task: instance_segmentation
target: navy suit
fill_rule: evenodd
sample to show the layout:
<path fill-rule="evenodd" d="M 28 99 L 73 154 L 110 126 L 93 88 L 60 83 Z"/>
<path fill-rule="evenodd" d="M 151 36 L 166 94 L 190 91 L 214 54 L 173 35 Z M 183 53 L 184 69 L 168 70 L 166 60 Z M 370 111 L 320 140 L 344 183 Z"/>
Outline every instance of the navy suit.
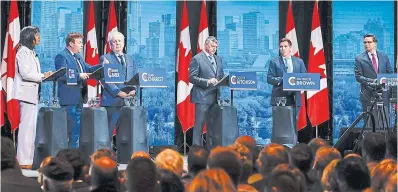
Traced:
<path fill-rule="evenodd" d="M 267 83 L 273 85 L 272 93 L 270 102 L 271 106 L 276 106 L 276 98 L 279 97 L 286 97 L 286 106 L 290 106 L 296 104 L 297 107 L 301 106 L 301 93 L 299 92 L 283 91 L 283 74 L 287 72 L 287 69 L 285 65 L 281 56 L 270 59 L 269 66 L 267 77 Z M 305 73 L 307 72 L 306 68 L 302 59 L 292 56 L 293 73 Z"/>
<path fill-rule="evenodd" d="M 118 93 L 123 89 L 127 94 L 131 91 L 137 88 L 130 86 L 126 86 L 122 83 L 103 83 L 103 87 L 104 89 L 102 93 L 102 105 L 107 109 L 108 119 L 109 132 L 110 136 L 110 141 L 112 140 L 112 136 L 113 130 L 117 123 L 120 115 L 120 111 L 121 107 L 125 105 L 124 99 L 118 96 Z M 135 63 L 133 58 L 124 54 L 124 58 L 126 63 L 122 70 L 126 77 L 125 81 L 130 80 L 134 76 L 136 72 L 136 68 Z M 101 56 L 100 63 L 103 63 L 105 57 L 109 62 L 111 64 L 122 64 L 118 59 L 114 52 L 112 52 L 105 55 Z"/>
<path fill-rule="evenodd" d="M 202 145 L 201 138 L 202 133 L 204 124 L 209 114 L 208 115 L 209 110 L 212 105 L 217 103 L 217 97 L 219 90 L 218 88 L 211 85 L 207 87 L 207 81 L 212 78 L 215 78 L 219 80 L 224 76 L 223 67 L 222 63 L 221 58 L 216 55 L 214 57 L 216 64 L 216 70 L 214 70 L 210 60 L 203 51 L 193 57 L 190 63 L 189 70 L 189 80 L 193 85 L 190 95 L 191 97 L 191 102 L 195 104 L 195 120 L 193 132 L 193 139 L 192 144 L 197 145 Z M 212 131 L 208 129 L 207 132 L 207 142 L 209 149 L 211 146 Z"/>
<path fill-rule="evenodd" d="M 354 68 L 356 80 L 360 83 L 360 100 L 363 107 L 363 111 L 366 111 L 367 106 L 371 106 L 371 97 L 375 89 L 368 85 L 374 82 L 375 79 L 377 79 L 377 74 L 373 66 L 372 61 L 367 52 L 365 52 L 355 57 L 355 70 Z M 378 73 L 391 73 L 393 72 L 387 55 L 381 52 L 377 51 L 376 50 L 376 54 L 378 59 Z"/>
<path fill-rule="evenodd" d="M 80 79 L 78 71 L 76 74 L 78 78 L 77 85 L 67 85 L 66 80 L 66 74 L 58 79 L 58 94 L 59 100 L 61 107 L 65 108 L 67 115 L 67 122 L 69 142 L 69 147 L 77 148 L 80 131 L 80 118 L 81 110 L 86 91 L 82 91 L 82 89 L 86 89 L 87 85 L 85 80 Z M 65 49 L 56 55 L 55 60 L 55 66 L 56 70 L 57 70 L 63 67 L 70 68 L 78 68 L 77 59 L 80 63 L 82 68 L 82 73 L 89 73 L 94 71 L 101 67 L 101 65 L 91 66 L 84 62 L 83 58 L 78 54 L 76 54 L 76 59 L 69 50 L 65 48 Z"/>

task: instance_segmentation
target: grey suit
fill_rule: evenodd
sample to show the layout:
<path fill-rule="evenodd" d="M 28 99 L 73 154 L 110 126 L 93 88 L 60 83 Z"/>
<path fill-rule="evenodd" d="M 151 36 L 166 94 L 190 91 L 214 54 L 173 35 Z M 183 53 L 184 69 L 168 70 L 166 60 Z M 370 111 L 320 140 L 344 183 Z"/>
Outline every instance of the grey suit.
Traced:
<path fill-rule="evenodd" d="M 217 103 L 217 96 L 219 91 L 217 87 L 207 85 L 207 81 L 212 78 L 215 78 L 219 80 L 224 76 L 223 68 L 221 58 L 215 55 L 214 54 L 214 58 L 216 63 L 216 70 L 214 70 L 213 66 L 210 60 L 203 50 L 193 57 L 190 63 L 189 72 L 189 80 L 193 85 L 191 92 L 191 102 L 195 104 L 195 122 L 193 130 L 193 140 L 192 144 L 197 145 L 202 145 L 201 138 L 203 127 L 205 122 L 208 118 L 209 114 L 208 115 L 209 110 L 212 105 Z M 212 138 L 211 130 L 207 130 L 207 138 Z"/>

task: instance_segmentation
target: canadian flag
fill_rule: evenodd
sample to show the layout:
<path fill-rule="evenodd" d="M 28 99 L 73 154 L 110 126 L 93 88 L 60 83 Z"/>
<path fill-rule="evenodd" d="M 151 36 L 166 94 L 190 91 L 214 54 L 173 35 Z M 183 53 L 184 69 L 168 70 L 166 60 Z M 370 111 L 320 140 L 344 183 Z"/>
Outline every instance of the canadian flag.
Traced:
<path fill-rule="evenodd" d="M 299 57 L 299 51 L 298 44 L 295 27 L 293 14 L 292 11 L 292 1 L 289 1 L 288 8 L 286 26 L 286 35 L 285 37 L 291 40 L 292 44 L 292 55 Z M 301 105 L 299 113 L 297 125 L 297 129 L 300 130 L 304 128 L 307 124 L 306 114 L 305 95 L 303 90 L 301 93 Z"/>
<path fill-rule="evenodd" d="M 204 0 L 202 0 L 202 4 L 200 16 L 199 32 L 197 50 L 197 54 L 201 52 L 202 49 L 204 49 L 205 40 L 209 37 L 208 25 L 208 21 L 206 7 L 206 1 Z"/>
<path fill-rule="evenodd" d="M 1 117 L 1 125 L 4 125 L 4 112 L 6 111 L 9 120 L 11 125 L 11 131 L 15 131 L 19 127 L 20 119 L 20 115 L 19 104 L 18 100 L 13 98 L 14 92 L 13 88 L 16 66 L 15 68 L 16 58 L 16 54 L 20 38 L 20 26 L 18 8 L 17 1 L 13 0 L 10 5 L 10 12 L 8 22 L 8 26 L 5 39 L 3 54 L 1 65 L 1 81 L 2 85 L 1 98 Z M 3 104 L 6 103 L 6 106 Z"/>
<path fill-rule="evenodd" d="M 115 12 L 114 1 L 112 0 L 110 2 L 108 18 L 108 23 L 106 36 L 105 41 L 104 54 L 110 53 L 111 51 L 109 41 L 112 37 L 111 36 L 112 32 L 117 32 L 118 30 L 117 25 L 116 10 Z"/>
<path fill-rule="evenodd" d="M 92 0 L 90 2 L 88 19 L 86 40 L 85 49 L 85 62 L 92 66 L 99 64 L 99 58 L 97 40 L 95 24 L 94 8 L 94 4 Z M 87 81 L 88 87 L 88 98 L 92 98 L 97 96 L 97 83 L 95 79 L 90 79 Z"/>
<path fill-rule="evenodd" d="M 180 23 L 180 37 L 178 49 L 177 54 L 177 58 L 176 69 L 178 74 L 177 95 L 177 115 L 182 127 L 184 133 L 188 130 L 194 125 L 195 114 L 195 105 L 190 102 L 190 92 L 193 86 L 189 81 L 189 66 L 192 56 L 190 38 L 189 26 L 188 15 L 187 10 L 186 3 L 184 0 L 183 4 L 182 15 Z"/>
<path fill-rule="evenodd" d="M 326 67 L 324 53 L 323 43 L 321 30 L 318 9 L 318 1 L 315 1 L 313 13 L 312 24 L 311 38 L 309 55 L 308 70 L 309 73 L 320 73 L 320 91 L 307 91 L 307 95 L 308 115 L 311 122 L 312 126 L 316 126 L 328 120 L 329 120 L 329 105 L 327 84 L 327 80 Z"/>

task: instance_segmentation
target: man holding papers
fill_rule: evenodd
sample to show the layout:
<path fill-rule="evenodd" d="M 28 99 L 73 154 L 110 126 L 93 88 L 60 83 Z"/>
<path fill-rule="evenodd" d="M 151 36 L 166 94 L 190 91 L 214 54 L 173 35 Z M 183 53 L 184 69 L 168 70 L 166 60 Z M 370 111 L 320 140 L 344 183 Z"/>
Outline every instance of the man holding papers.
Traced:
<path fill-rule="evenodd" d="M 216 55 L 215 54 L 218 46 L 218 42 L 216 38 L 210 35 L 205 41 L 205 48 L 199 53 L 193 57 L 190 63 L 189 72 L 189 80 L 193 85 L 191 92 L 191 102 L 195 104 L 195 121 L 193 131 L 193 138 L 192 145 L 202 145 L 201 137 L 203 130 L 204 125 L 209 116 L 209 113 L 211 106 L 217 103 L 218 94 L 219 90 L 215 86 L 218 82 L 224 75 L 222 62 L 221 58 Z M 207 134 L 208 147 L 211 148 L 211 143 L 209 143 L 212 137 L 212 131 L 208 129 Z"/>

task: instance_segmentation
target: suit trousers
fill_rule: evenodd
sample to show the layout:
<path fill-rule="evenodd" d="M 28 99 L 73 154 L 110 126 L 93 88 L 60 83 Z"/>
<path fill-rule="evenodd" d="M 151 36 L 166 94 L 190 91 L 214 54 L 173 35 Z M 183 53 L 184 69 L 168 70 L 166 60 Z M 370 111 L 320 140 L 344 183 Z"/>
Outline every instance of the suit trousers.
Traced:
<path fill-rule="evenodd" d="M 109 141 L 112 142 L 113 132 L 114 130 L 119 124 L 120 111 L 122 106 L 105 106 L 105 107 L 107 111 L 108 122 L 109 134 Z"/>
<path fill-rule="evenodd" d="M 210 111 L 211 111 L 211 107 L 216 104 L 204 104 L 196 103 L 195 106 L 195 121 L 193 131 L 192 144 L 194 145 L 198 145 L 203 146 L 202 138 L 203 128 L 205 123 L 209 118 L 211 116 Z M 207 138 L 211 137 L 212 131 L 207 130 L 206 136 L 207 134 Z M 209 127 L 206 128 L 209 129 Z"/>
<path fill-rule="evenodd" d="M 390 123 L 389 107 L 385 105 L 381 106 L 377 106 L 377 104 L 374 104 L 373 107 L 372 111 L 369 110 L 372 108 L 372 103 L 368 102 L 361 102 L 363 111 L 364 112 L 368 111 L 372 113 L 375 119 L 375 125 L 376 131 L 381 129 L 384 128 L 388 128 Z M 370 129 L 372 128 L 372 124 L 370 116 L 365 127 Z M 368 116 L 365 116 L 364 121 L 366 121 L 367 117 Z"/>
<path fill-rule="evenodd" d="M 61 106 L 66 109 L 67 115 L 67 125 L 68 143 L 68 147 L 71 148 L 77 148 L 79 147 L 80 127 L 80 120 L 82 108 L 82 104 L 79 104 L 75 105 Z"/>
<path fill-rule="evenodd" d="M 24 102 L 20 102 L 20 120 L 18 136 L 17 155 L 18 160 L 20 165 L 32 165 L 33 163 L 35 144 L 36 129 L 37 121 L 38 105 Z"/>

